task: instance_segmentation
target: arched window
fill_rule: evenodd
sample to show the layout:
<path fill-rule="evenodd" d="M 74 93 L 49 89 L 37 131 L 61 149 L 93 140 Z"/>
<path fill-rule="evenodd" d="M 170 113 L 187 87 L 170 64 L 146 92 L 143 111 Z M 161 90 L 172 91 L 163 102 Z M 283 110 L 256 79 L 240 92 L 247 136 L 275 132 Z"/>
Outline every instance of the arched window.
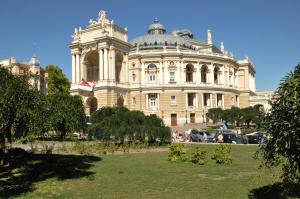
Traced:
<path fill-rule="evenodd" d="M 134 82 L 136 78 L 136 75 L 133 71 L 132 76 L 132 78 L 133 82 Z"/>
<path fill-rule="evenodd" d="M 123 55 L 121 53 L 117 53 L 115 57 L 115 76 L 116 82 L 120 82 L 121 80 L 121 76 L 124 75 L 125 71 L 124 73 L 124 69 L 122 69 Z M 124 79 L 123 80 L 124 82 Z"/>
<path fill-rule="evenodd" d="M 216 66 L 214 69 L 214 83 L 217 84 L 219 83 L 219 71 L 220 71 L 219 67 Z"/>
<path fill-rule="evenodd" d="M 151 63 L 150 65 L 149 63 L 147 70 L 148 68 L 148 83 L 156 83 L 157 68 L 155 64 Z"/>
<path fill-rule="evenodd" d="M 193 82 L 193 78 L 194 66 L 192 64 L 188 64 L 186 67 L 186 82 Z"/>
<path fill-rule="evenodd" d="M 84 65 L 86 66 L 86 80 L 89 81 L 98 81 L 99 79 L 99 55 L 97 51 L 90 51 L 85 57 Z"/>
<path fill-rule="evenodd" d="M 208 70 L 206 65 L 203 65 L 201 68 L 201 82 L 203 83 L 207 83 L 207 72 Z"/>

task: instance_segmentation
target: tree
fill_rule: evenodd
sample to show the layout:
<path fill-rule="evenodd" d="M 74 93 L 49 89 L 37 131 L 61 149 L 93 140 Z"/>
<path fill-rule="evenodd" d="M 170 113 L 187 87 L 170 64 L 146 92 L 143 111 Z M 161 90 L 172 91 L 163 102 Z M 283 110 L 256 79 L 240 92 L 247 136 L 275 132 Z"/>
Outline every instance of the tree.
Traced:
<path fill-rule="evenodd" d="M 50 110 L 49 117 L 48 119 L 50 123 L 51 129 L 60 133 L 61 139 L 64 139 L 67 134 L 76 131 L 81 131 L 85 130 L 86 126 L 86 117 L 84 111 L 84 107 L 80 96 L 73 96 L 69 94 L 65 93 L 58 92 L 51 95 L 48 95 L 47 98 L 48 109 Z"/>
<path fill-rule="evenodd" d="M 65 93 L 69 93 L 70 88 L 70 84 L 68 80 L 64 74 L 59 66 L 52 65 L 48 65 L 46 68 L 46 69 L 48 72 L 48 94 L 53 94 L 59 92 Z"/>
<path fill-rule="evenodd" d="M 223 111 L 221 108 L 212 108 L 208 110 L 207 116 L 212 119 L 214 124 L 215 124 L 222 119 Z"/>
<path fill-rule="evenodd" d="M 247 128 L 250 128 L 250 123 L 255 121 L 256 113 L 253 107 L 247 107 L 240 109 L 242 122 L 247 124 Z"/>
<path fill-rule="evenodd" d="M 20 77 L 12 75 L 9 71 L 3 68 L 0 68 L 0 133 L 0 159 L 4 160 L 5 151 L 5 147 L 7 143 L 12 143 L 12 137 L 26 137 L 29 133 L 34 134 L 42 131 L 43 125 L 42 113 L 40 108 L 44 101 L 44 97 L 40 92 L 33 88 L 29 86 L 28 81 L 28 77 L 24 76 Z"/>
<path fill-rule="evenodd" d="M 130 111 L 125 107 L 104 107 L 94 112 L 91 118 L 92 125 L 89 128 L 89 135 L 93 136 L 98 139 L 105 140 L 109 140 L 114 139 L 121 142 L 125 141 L 127 138 L 133 142 L 138 141 L 151 143 L 158 142 L 164 143 L 170 140 L 170 129 L 164 126 L 163 121 L 155 115 L 145 116 L 143 112 L 139 111 Z"/>
<path fill-rule="evenodd" d="M 295 185 L 300 183 L 300 124 L 299 120 L 300 116 L 300 64 L 298 64 L 293 71 L 283 78 L 276 92 L 270 113 L 268 113 L 264 122 L 264 129 L 266 130 L 268 138 L 266 142 L 262 147 L 262 152 L 266 165 L 271 166 L 275 166 L 282 165 L 282 176 L 283 184 L 287 191 Z"/>

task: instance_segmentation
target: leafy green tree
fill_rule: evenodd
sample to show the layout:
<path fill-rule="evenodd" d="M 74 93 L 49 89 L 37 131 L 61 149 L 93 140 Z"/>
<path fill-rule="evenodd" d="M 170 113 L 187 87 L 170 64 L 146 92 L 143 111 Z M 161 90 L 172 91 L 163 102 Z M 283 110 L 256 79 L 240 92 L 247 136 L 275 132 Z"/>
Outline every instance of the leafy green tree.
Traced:
<path fill-rule="evenodd" d="M 263 105 L 259 104 L 258 104 L 254 106 L 253 109 L 255 113 L 255 117 L 253 122 L 256 124 L 256 128 L 259 129 L 262 127 L 262 122 L 264 121 L 266 113 L 265 113 Z"/>
<path fill-rule="evenodd" d="M 256 113 L 253 107 L 246 107 L 241 109 L 240 110 L 241 116 L 241 120 L 242 122 L 247 124 L 247 128 L 250 128 L 250 123 L 254 122 L 256 117 Z"/>
<path fill-rule="evenodd" d="M 142 141 L 140 142 L 148 141 L 149 143 L 160 142 L 166 142 L 170 140 L 170 129 L 164 126 L 163 121 L 155 115 L 145 116 L 143 112 L 139 111 L 130 111 L 124 107 L 104 107 L 94 112 L 91 118 L 92 124 L 89 128 L 89 134 L 94 137 L 103 140 L 107 140 L 114 139 L 117 141 L 123 142 L 127 138 L 133 141 Z"/>
<path fill-rule="evenodd" d="M 208 110 L 207 116 L 212 119 L 214 124 L 215 124 L 222 119 L 223 111 L 221 108 L 212 108 Z"/>
<path fill-rule="evenodd" d="M 63 73 L 60 67 L 58 66 L 53 65 L 49 65 L 45 68 L 48 72 L 48 94 L 53 94 L 59 92 L 65 93 L 69 93 L 70 88 L 70 84 L 68 79 L 67 78 Z"/>
<path fill-rule="evenodd" d="M 47 98 L 48 109 L 50 110 L 49 117 L 48 119 L 50 123 L 51 129 L 60 133 L 61 139 L 64 139 L 67 134 L 76 131 L 81 131 L 85 130 L 86 126 L 86 117 L 84 111 L 84 107 L 80 96 L 73 96 L 69 94 L 65 93 L 57 92 L 52 95 L 48 95 Z"/>
<path fill-rule="evenodd" d="M 37 134 L 43 131 L 43 115 L 41 107 L 44 101 L 44 96 L 40 92 L 33 88 L 29 86 L 28 81 L 28 77 L 24 76 L 20 77 L 12 75 L 9 71 L 3 68 L 0 68 L 0 133 L 0 159 L 3 159 L 5 151 L 5 145 L 12 142 L 13 137 L 25 137 L 31 134 Z"/>
<path fill-rule="evenodd" d="M 300 183 L 300 124 L 299 120 L 300 116 L 300 64 L 298 64 L 293 71 L 283 78 L 276 92 L 270 113 L 268 113 L 264 122 L 264 127 L 267 133 L 268 138 L 266 142 L 262 147 L 263 156 L 267 166 L 275 166 L 282 165 L 282 179 L 287 191 L 295 185 Z"/>

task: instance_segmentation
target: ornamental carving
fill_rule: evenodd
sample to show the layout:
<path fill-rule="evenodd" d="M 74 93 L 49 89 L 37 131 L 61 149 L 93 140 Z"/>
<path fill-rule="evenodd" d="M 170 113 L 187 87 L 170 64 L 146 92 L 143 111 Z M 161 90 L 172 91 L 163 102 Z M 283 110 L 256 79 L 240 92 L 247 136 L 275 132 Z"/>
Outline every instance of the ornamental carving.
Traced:
<path fill-rule="evenodd" d="M 97 44 L 90 44 L 92 45 L 88 45 L 84 47 L 82 51 L 82 55 L 84 55 L 89 52 L 92 51 L 98 50 L 97 49 Z"/>

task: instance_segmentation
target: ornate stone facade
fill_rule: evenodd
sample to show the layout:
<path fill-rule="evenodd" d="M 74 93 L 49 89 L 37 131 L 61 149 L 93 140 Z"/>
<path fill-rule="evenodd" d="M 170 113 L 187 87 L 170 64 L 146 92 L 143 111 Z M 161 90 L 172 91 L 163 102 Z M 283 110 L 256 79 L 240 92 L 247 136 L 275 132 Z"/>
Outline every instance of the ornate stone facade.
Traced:
<path fill-rule="evenodd" d="M 3 67 L 8 69 L 14 75 L 19 75 L 17 76 L 24 75 L 31 75 L 31 78 L 29 78 L 29 82 L 31 85 L 39 90 L 44 93 L 47 94 L 48 88 L 48 74 L 46 70 L 40 66 L 40 64 L 36 57 L 32 57 L 30 61 L 28 62 L 17 62 L 16 58 L 15 57 L 11 57 L 11 58 L 0 60 L 0 67 Z"/>
<path fill-rule="evenodd" d="M 177 30 L 168 35 L 164 26 L 156 19 L 148 28 L 147 34 L 134 39 L 128 42 L 127 29 L 118 27 L 112 20 L 108 20 L 104 11 L 100 11 L 98 20 L 91 19 L 88 26 L 84 29 L 80 27 L 75 29 L 72 44 L 70 45 L 72 57 L 72 80 L 71 93 L 76 94 L 81 94 L 85 104 L 87 114 L 104 106 L 124 105 L 131 110 L 141 110 L 147 114 L 156 114 L 162 118 L 167 125 L 180 125 L 187 123 L 205 122 L 205 115 L 209 108 L 220 107 L 226 109 L 234 106 L 245 107 L 250 105 L 249 99 L 255 92 L 255 67 L 247 57 L 243 60 L 236 60 L 232 53 L 227 51 L 222 41 L 219 49 L 213 43 L 212 31 L 208 30 L 207 41 L 196 40 L 190 30 Z M 95 86 L 93 92 L 84 93 L 79 90 L 78 86 L 81 81 L 93 81 Z"/>

